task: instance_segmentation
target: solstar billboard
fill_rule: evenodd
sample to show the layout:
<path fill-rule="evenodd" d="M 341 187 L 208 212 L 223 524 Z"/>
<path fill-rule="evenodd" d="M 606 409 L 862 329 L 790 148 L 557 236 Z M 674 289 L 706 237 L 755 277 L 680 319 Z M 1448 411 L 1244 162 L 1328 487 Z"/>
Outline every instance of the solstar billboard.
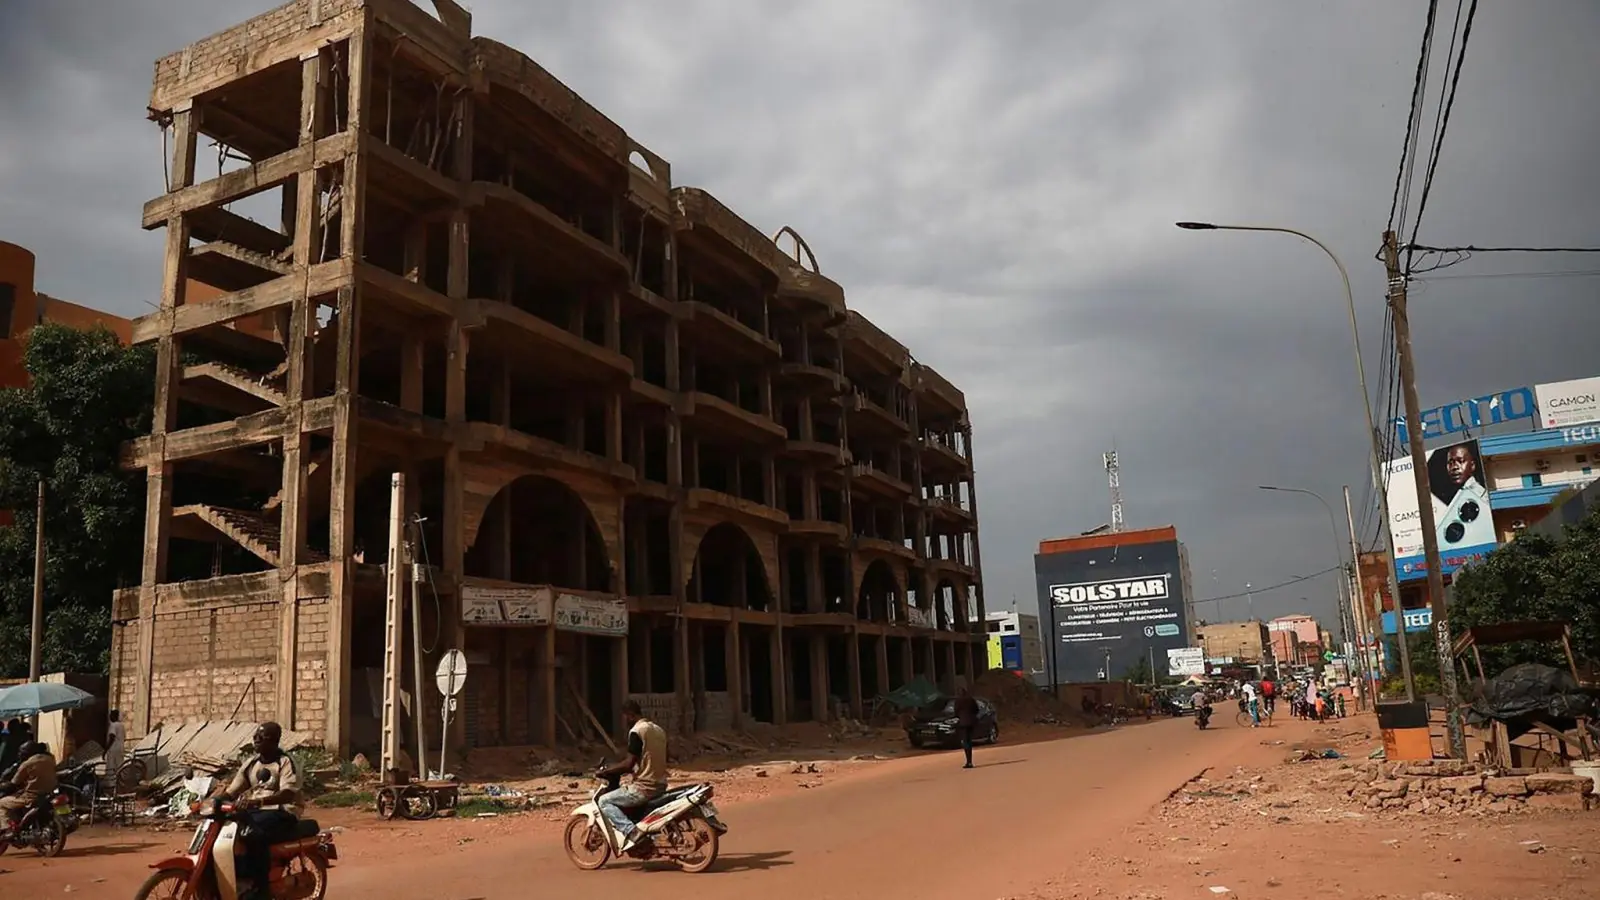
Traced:
<path fill-rule="evenodd" d="M 1446 575 L 1487 555 L 1498 545 L 1478 441 L 1472 440 L 1436 448 L 1427 454 L 1430 495 L 1443 571 Z M 1397 579 L 1403 582 L 1427 577 L 1420 509 L 1410 456 L 1391 460 L 1387 465 L 1388 499 Z"/>
<path fill-rule="evenodd" d="M 1041 620 L 1046 630 L 1045 638 L 1051 649 L 1056 684 L 1120 679 L 1139 664 L 1155 664 L 1158 673 L 1169 652 L 1190 647 L 1186 565 L 1182 545 L 1174 539 L 1043 553 L 1035 556 Z"/>

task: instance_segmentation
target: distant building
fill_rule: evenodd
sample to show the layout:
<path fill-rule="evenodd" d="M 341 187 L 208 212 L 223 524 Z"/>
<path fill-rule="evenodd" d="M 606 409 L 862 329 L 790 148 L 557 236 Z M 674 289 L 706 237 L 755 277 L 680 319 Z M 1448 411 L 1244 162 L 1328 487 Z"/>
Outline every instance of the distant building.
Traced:
<path fill-rule="evenodd" d="M 1248 620 L 1239 622 L 1207 623 L 1196 628 L 1196 639 L 1203 650 L 1207 659 L 1215 666 L 1236 664 L 1257 665 L 1268 662 L 1271 658 L 1268 626 L 1259 620 Z"/>
<path fill-rule="evenodd" d="M 1274 658 L 1284 665 L 1310 665 L 1321 658 L 1323 643 L 1323 631 L 1315 618 L 1306 614 L 1295 614 L 1277 618 L 1266 624 L 1270 633 Z"/>
<path fill-rule="evenodd" d="M 1045 672 L 1044 651 L 1039 619 L 1036 615 L 1013 612 L 990 612 L 987 618 L 989 668 L 1000 668 L 1025 674 L 1031 677 Z"/>
<path fill-rule="evenodd" d="M 24 361 L 25 336 L 36 325 L 49 322 L 80 328 L 103 326 L 114 333 L 125 345 L 130 340 L 131 322 L 125 318 L 55 298 L 39 292 L 35 288 L 35 257 L 29 250 L 0 240 L 0 387 L 19 387 L 28 383 Z"/>

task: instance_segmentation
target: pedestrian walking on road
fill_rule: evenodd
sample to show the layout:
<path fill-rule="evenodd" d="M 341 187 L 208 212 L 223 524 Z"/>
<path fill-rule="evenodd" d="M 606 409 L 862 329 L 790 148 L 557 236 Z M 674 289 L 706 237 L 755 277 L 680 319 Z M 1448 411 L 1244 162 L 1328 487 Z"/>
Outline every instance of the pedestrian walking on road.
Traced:
<path fill-rule="evenodd" d="M 1336 701 L 1337 713 L 1337 717 L 1341 719 L 1346 718 L 1346 701 L 1344 693 L 1338 693 Z"/>
<path fill-rule="evenodd" d="M 968 769 L 973 768 L 973 739 L 979 713 L 977 701 L 971 696 L 969 690 L 964 686 L 958 689 L 958 694 L 954 701 L 954 711 L 965 760 L 964 768 Z"/>
<path fill-rule="evenodd" d="M 1260 704 L 1253 684 L 1246 682 L 1241 688 L 1241 697 L 1251 718 L 1252 727 L 1259 727 L 1260 721 Z"/>

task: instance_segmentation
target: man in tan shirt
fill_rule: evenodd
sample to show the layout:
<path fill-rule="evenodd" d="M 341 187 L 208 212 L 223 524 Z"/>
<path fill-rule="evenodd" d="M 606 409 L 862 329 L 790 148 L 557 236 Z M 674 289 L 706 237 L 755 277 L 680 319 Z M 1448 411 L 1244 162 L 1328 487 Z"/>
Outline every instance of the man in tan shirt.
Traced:
<path fill-rule="evenodd" d="M 41 797 L 49 795 L 57 786 L 56 761 L 45 743 L 31 742 L 21 747 L 21 762 L 10 781 L 0 784 L 0 809 L 4 814 L 6 827 L 14 826 L 28 808 L 35 804 Z"/>
<path fill-rule="evenodd" d="M 640 845 L 640 835 L 628 811 L 644 807 L 667 791 L 667 736 L 661 727 L 645 717 L 639 704 L 631 699 L 623 704 L 624 719 L 629 728 L 627 757 L 616 765 L 600 770 L 598 777 L 605 779 L 632 773 L 632 782 L 604 794 L 598 800 L 600 810 L 617 834 L 624 838 L 622 851 L 648 855 L 649 844 Z"/>

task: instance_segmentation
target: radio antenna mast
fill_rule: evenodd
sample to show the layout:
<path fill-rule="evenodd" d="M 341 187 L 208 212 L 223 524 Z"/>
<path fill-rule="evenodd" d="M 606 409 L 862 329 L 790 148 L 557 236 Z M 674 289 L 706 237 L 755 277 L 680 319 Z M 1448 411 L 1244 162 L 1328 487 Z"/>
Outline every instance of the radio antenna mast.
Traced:
<path fill-rule="evenodd" d="M 1123 502 L 1120 487 L 1119 466 L 1117 453 L 1114 449 L 1103 454 L 1104 467 L 1107 473 L 1111 499 L 1111 518 L 1110 529 L 1114 534 L 1124 531 Z"/>

